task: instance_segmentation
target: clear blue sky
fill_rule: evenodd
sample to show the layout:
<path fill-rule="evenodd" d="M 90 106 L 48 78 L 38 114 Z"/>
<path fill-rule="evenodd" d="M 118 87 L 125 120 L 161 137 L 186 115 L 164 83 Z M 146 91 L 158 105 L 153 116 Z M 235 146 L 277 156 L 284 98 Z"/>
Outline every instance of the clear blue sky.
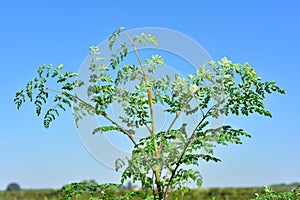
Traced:
<path fill-rule="evenodd" d="M 79 140 L 70 111 L 66 112 L 47 130 L 43 128 L 42 119 L 35 116 L 33 105 L 27 104 L 18 112 L 13 102 L 15 92 L 23 87 L 27 81 L 34 77 L 37 67 L 42 64 L 57 64 L 64 63 L 67 69 L 76 72 L 86 56 L 90 45 L 97 44 L 107 38 L 109 34 L 120 26 L 124 26 L 128 29 L 151 26 L 170 28 L 181 32 L 193 38 L 203 46 L 216 61 L 224 56 L 236 62 L 248 62 L 255 67 L 258 74 L 266 80 L 276 80 L 281 87 L 287 90 L 287 95 L 272 95 L 267 98 L 266 105 L 273 115 L 272 119 L 254 116 L 247 118 L 229 118 L 225 120 L 252 133 L 252 139 L 244 139 L 244 145 L 217 148 L 216 153 L 223 161 L 219 163 L 203 164 L 200 169 L 204 178 L 204 187 L 243 186 L 261 186 L 265 184 L 300 182 L 300 134 L 298 126 L 300 122 L 299 92 L 300 52 L 300 3 L 291 0 L 279 1 L 186 1 L 179 3 L 172 1 L 104 1 L 59 1 L 55 0 L 35 1 L 22 1 L 2 1 L 0 7 L 0 43 L 1 73 L 0 83 L 1 87 L 0 110 L 1 115 L 0 126 L 0 189 L 5 189 L 10 182 L 17 182 L 24 188 L 59 188 L 66 183 L 88 179 L 95 179 L 100 182 L 117 181 L 119 177 L 114 171 L 103 166 L 91 156 L 87 152 Z"/>

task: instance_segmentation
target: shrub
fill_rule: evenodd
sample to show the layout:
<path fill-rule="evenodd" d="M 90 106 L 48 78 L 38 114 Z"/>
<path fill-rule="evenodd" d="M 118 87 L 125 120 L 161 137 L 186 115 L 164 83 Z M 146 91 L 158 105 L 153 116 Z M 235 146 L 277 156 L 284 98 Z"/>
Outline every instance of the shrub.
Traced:
<path fill-rule="evenodd" d="M 10 183 L 7 187 L 7 189 L 5 190 L 10 191 L 17 191 L 21 190 L 21 189 L 18 183 Z"/>

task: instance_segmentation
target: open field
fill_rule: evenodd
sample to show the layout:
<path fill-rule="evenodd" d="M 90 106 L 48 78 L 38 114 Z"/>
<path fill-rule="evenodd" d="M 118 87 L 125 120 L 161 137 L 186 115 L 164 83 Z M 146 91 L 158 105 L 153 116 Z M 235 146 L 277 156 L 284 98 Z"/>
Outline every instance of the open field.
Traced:
<path fill-rule="evenodd" d="M 263 186 L 259 188 L 215 188 L 203 189 L 199 191 L 193 190 L 182 199 L 187 200 L 195 200 L 199 199 L 204 200 L 208 200 L 212 198 L 212 197 L 216 197 L 216 200 L 247 200 L 251 199 L 255 197 L 255 193 L 263 194 L 264 192 Z M 52 190 L 25 190 L 9 192 L 7 191 L 0 191 L 0 200 L 57 200 L 61 198 L 61 194 L 56 190 Z M 271 187 L 277 192 L 281 192 L 288 191 L 295 187 L 297 184 L 286 185 L 282 184 L 283 185 L 275 185 Z M 80 199 L 86 199 L 85 197 Z M 118 191 L 121 192 L 123 191 Z"/>

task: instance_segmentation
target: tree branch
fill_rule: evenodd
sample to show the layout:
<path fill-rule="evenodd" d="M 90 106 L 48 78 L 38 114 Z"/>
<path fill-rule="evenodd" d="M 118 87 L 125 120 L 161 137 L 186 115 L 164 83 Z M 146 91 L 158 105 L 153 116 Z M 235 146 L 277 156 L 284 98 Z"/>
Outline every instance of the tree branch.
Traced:
<path fill-rule="evenodd" d="M 127 131 L 129 130 L 127 130 L 120 125 L 115 121 L 110 118 L 106 113 L 98 110 L 94 108 L 95 107 L 80 98 L 76 95 L 74 95 L 67 93 L 62 92 L 54 89 L 48 88 L 46 89 L 49 90 L 53 92 L 59 93 L 63 95 L 67 94 L 68 95 L 72 97 L 74 102 L 74 99 L 76 99 L 80 101 L 80 102 L 84 104 L 88 107 L 92 109 L 97 115 L 101 115 L 113 124 L 117 126 L 120 130 L 122 132 L 126 135 L 127 135 L 134 145 L 136 145 L 137 144 L 133 137 L 132 138 L 132 134 Z"/>

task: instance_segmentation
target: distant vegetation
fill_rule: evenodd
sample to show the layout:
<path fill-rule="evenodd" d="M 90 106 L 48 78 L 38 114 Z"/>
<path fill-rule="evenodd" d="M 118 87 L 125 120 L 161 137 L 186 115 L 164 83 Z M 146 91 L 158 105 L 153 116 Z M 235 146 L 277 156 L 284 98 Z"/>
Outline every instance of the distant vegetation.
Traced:
<path fill-rule="evenodd" d="M 0 200 L 57 200 L 61 199 L 61 196 L 60 196 L 58 191 L 56 190 L 21 190 L 19 191 L 0 191 Z"/>
<path fill-rule="evenodd" d="M 266 191 L 266 188 L 260 187 L 254 188 L 212 188 L 196 190 L 192 190 L 183 198 L 178 198 L 184 200 L 245 200 L 256 199 L 263 200 L 280 200 L 278 199 L 287 200 L 300 200 L 300 191 L 298 188 L 294 193 L 288 192 L 300 185 L 300 183 L 294 183 L 286 185 L 287 184 L 272 185 L 273 190 L 277 193 L 271 193 Z M 62 198 L 62 194 L 57 190 L 22 190 L 20 191 L 0 191 L 0 200 L 58 200 Z M 117 191 L 116 196 L 122 193 L 125 193 L 125 191 Z M 78 200 L 85 199 L 83 195 L 82 198 L 78 198 Z M 257 198 L 255 194 L 260 195 Z M 272 195 L 276 197 L 277 198 L 273 198 Z M 168 198 L 172 200 L 172 197 Z"/>
<path fill-rule="evenodd" d="M 7 187 L 7 189 L 5 190 L 10 191 L 17 191 L 21 190 L 21 186 L 20 188 L 19 184 L 15 183 L 10 183 Z"/>

